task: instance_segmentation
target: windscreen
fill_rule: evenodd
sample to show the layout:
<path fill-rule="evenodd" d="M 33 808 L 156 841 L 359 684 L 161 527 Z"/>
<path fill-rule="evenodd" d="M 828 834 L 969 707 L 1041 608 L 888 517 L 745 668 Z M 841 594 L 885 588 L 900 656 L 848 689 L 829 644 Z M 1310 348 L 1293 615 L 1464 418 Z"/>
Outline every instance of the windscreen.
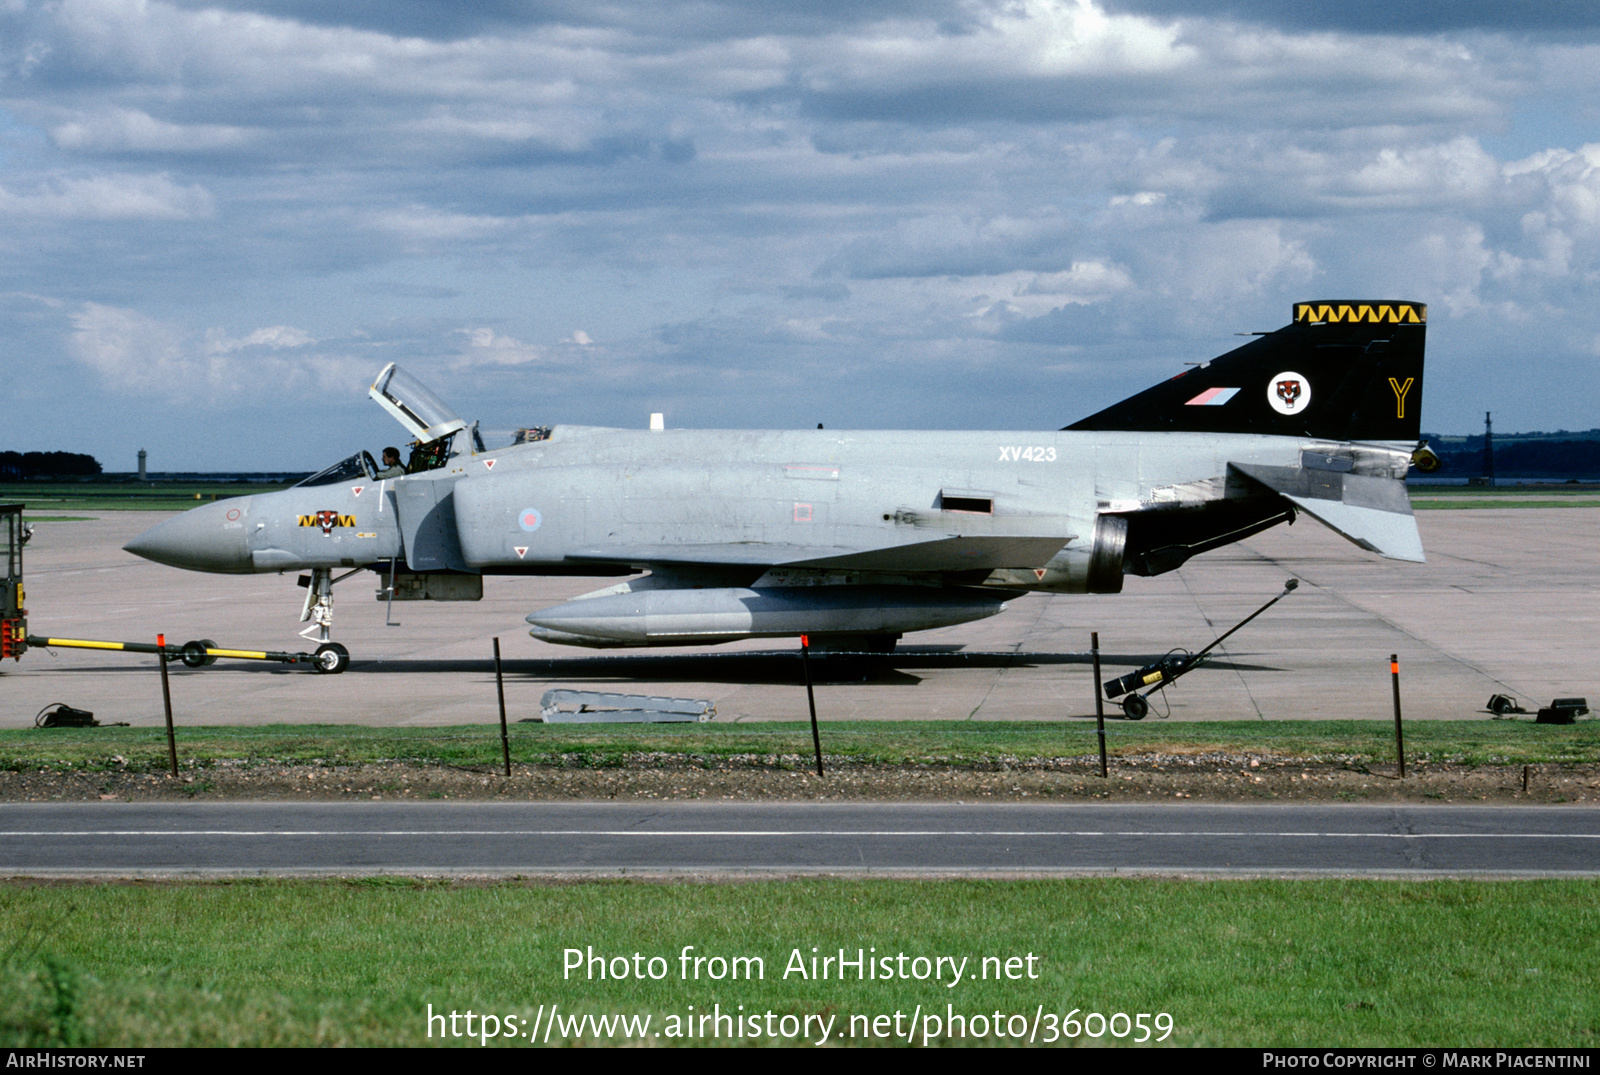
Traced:
<path fill-rule="evenodd" d="M 376 473 L 376 467 L 369 452 L 361 451 L 325 469 L 298 483 L 296 487 L 307 487 L 329 485 L 343 482 L 372 480 Z"/>

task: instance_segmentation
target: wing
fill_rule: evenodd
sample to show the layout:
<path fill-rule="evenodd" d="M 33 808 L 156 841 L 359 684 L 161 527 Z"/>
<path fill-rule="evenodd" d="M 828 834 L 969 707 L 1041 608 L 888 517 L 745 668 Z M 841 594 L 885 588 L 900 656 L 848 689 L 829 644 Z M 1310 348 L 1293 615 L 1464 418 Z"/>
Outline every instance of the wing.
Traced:
<path fill-rule="evenodd" d="M 623 564 L 644 568 L 777 568 L 908 573 L 912 574 L 1041 567 L 1073 539 L 1072 533 L 1054 536 L 980 535 L 949 536 L 867 549 L 757 542 L 623 546 L 578 550 L 565 557 L 573 563 Z"/>

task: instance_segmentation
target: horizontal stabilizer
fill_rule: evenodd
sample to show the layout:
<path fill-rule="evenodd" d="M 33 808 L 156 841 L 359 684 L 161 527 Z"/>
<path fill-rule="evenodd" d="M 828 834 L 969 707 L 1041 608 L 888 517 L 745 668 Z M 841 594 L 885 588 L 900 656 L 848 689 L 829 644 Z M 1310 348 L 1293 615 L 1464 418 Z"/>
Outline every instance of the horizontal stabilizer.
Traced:
<path fill-rule="evenodd" d="M 1424 551 L 1403 481 L 1394 478 L 1296 467 L 1278 467 L 1233 463 L 1231 468 L 1290 500 L 1294 505 L 1359 546 L 1388 558 L 1413 562 L 1425 562 Z"/>

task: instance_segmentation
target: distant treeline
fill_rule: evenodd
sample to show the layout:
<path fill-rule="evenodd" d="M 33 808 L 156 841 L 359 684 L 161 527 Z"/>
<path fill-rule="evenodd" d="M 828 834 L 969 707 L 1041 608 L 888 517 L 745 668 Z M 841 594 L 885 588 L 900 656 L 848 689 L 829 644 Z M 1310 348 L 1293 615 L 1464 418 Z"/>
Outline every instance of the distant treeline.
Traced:
<path fill-rule="evenodd" d="M 1503 444 L 1497 436 L 1493 454 L 1496 477 L 1600 477 L 1600 440 L 1512 440 Z M 1444 464 L 1442 476 L 1471 477 L 1484 474 L 1484 457 L 1481 435 L 1475 446 L 1463 449 L 1435 442 L 1433 448 Z"/>
<path fill-rule="evenodd" d="M 1529 440 L 1552 441 L 1600 441 L 1600 428 L 1576 431 L 1563 430 L 1549 431 L 1497 432 L 1494 437 L 1497 450 L 1502 445 Z M 1422 438 L 1431 442 L 1436 451 L 1442 446 L 1452 450 L 1482 449 L 1485 434 L 1481 432 L 1463 435 L 1453 434 L 1423 433 Z"/>
<path fill-rule="evenodd" d="M 16 481 L 34 478 L 77 477 L 100 475 L 102 468 L 98 461 L 90 455 L 65 452 L 24 452 L 0 451 L 0 480 Z"/>

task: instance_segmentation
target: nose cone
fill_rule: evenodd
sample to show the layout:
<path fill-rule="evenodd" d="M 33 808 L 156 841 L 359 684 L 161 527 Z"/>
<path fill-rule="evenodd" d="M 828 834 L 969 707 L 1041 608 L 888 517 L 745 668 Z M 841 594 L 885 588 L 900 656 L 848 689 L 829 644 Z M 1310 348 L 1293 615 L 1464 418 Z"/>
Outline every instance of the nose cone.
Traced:
<path fill-rule="evenodd" d="M 124 546 L 124 550 L 156 562 L 183 569 L 216 573 L 251 573 L 253 568 L 246 538 L 246 523 L 250 498 L 237 498 L 201 506 L 158 524 Z"/>

